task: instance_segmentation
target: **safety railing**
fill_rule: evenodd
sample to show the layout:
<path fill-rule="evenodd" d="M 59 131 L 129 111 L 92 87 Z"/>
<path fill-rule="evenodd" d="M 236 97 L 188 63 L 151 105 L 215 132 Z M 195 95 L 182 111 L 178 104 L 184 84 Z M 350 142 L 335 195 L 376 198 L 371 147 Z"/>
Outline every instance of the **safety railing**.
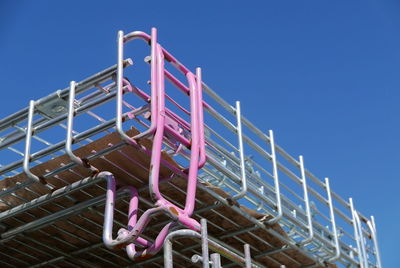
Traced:
<path fill-rule="evenodd" d="M 266 257 L 279 253 L 291 259 L 285 252 L 295 249 L 315 261 L 311 267 L 334 263 L 344 266 L 381 267 L 375 223 L 373 217 L 369 219 L 356 210 L 351 199 L 347 201 L 331 190 L 329 179 L 321 180 L 306 169 L 303 157 L 294 158 L 276 144 L 273 131 L 263 132 L 242 115 L 239 101 L 233 107 L 202 81 L 200 69 L 194 74 L 167 51 L 157 43 L 157 33 L 154 28 L 151 35 L 142 32 L 118 33 L 118 64 L 78 83 L 72 82 L 69 88 L 57 92 L 37 101 L 31 101 L 28 107 L 0 121 L 1 136 L 0 141 L 0 174 L 4 179 L 17 176 L 21 181 L 0 191 L 0 201 L 9 209 L 0 214 L 0 222 L 27 209 L 12 203 L 20 191 L 31 191 L 37 196 L 43 196 L 73 183 L 58 176 L 61 172 L 82 168 L 81 176 L 97 175 L 101 168 L 93 163 L 111 152 L 116 151 L 124 155 L 120 149 L 128 145 L 140 149 L 151 158 L 151 165 L 142 169 L 149 169 L 149 186 L 151 199 L 148 210 L 137 220 L 137 215 L 129 218 L 128 228 L 120 231 L 117 240 L 112 239 L 113 209 L 111 201 L 107 203 L 104 240 L 109 247 L 125 246 L 131 258 L 156 254 L 177 221 L 195 231 L 200 231 L 200 224 L 191 217 L 194 210 L 196 186 L 213 196 L 221 203 L 246 216 L 237 203 L 268 217 L 263 222 L 249 215 L 255 227 L 251 230 L 262 229 L 284 242 L 286 246 L 262 255 Z M 141 39 L 150 45 L 151 55 L 144 60 L 150 67 L 150 90 L 142 77 L 124 77 L 124 68 L 136 70 L 131 59 L 123 60 L 124 44 L 135 39 Z M 173 177 L 187 177 L 186 201 L 182 204 L 163 196 L 158 188 L 159 183 L 170 178 L 160 178 L 160 169 L 163 165 L 173 171 Z M 157 235 L 154 243 L 141 237 L 151 217 L 162 211 L 166 212 L 172 220 L 163 223 L 165 227 Z M 116 143 L 103 144 L 95 151 L 86 152 L 78 149 L 116 131 L 120 137 Z M 45 170 L 33 171 L 35 167 L 65 155 L 69 157 Z M 228 194 L 227 199 L 198 184 L 197 180 L 214 185 Z M 131 196 L 131 212 L 137 208 L 137 189 L 124 188 Z M 108 201 L 116 196 L 115 182 L 110 181 L 107 192 Z M 286 234 L 277 232 L 268 227 L 278 223 Z M 172 165 L 163 159 L 163 154 L 170 156 L 177 165 Z M 151 149 L 140 146 L 143 140 L 151 140 Z M 2 233 L 0 238 L 5 239 L 13 234 Z M 38 184 L 44 185 L 46 190 L 34 188 Z M 58 178 L 55 182 L 49 183 L 47 178 Z M 143 249 L 138 255 L 135 246 Z M 136 179 L 138 183 L 147 183 Z"/>

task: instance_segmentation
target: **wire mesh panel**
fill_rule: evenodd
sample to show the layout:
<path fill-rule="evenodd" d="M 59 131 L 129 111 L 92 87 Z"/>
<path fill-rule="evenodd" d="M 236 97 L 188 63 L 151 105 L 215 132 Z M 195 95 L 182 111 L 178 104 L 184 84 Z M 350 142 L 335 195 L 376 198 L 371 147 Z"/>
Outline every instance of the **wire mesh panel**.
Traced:
<path fill-rule="evenodd" d="M 320 180 L 306 168 L 306 161 L 302 156 L 294 157 L 277 145 L 273 131 L 263 132 L 242 115 L 247 110 L 238 103 L 230 105 L 202 81 L 200 68 L 194 74 L 157 43 L 157 32 L 154 28 L 150 36 L 142 32 L 118 33 L 118 64 L 37 101 L 31 101 L 28 107 L 0 121 L 0 186 L 0 264 L 5 267 L 107 267 L 111 266 L 178 267 L 235 267 L 381 267 L 374 217 L 369 219 L 356 210 L 351 199 L 345 200 L 332 190 L 328 178 Z M 141 39 L 150 45 L 149 54 L 142 55 L 146 61 L 137 64 L 123 56 L 133 52 L 123 46 L 136 39 Z M 186 234 L 190 238 L 184 236 L 171 242 L 173 234 Z M 169 250 L 163 258 L 163 245 Z"/>

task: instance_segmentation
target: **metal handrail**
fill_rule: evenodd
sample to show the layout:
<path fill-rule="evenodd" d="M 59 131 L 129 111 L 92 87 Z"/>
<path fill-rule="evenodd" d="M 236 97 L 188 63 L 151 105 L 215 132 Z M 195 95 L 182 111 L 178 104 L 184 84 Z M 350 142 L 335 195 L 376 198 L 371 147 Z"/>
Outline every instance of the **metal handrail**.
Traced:
<path fill-rule="evenodd" d="M 212 106 L 203 101 L 198 100 L 203 98 L 197 96 L 198 107 L 203 108 L 220 123 L 235 134 L 238 139 L 238 148 L 232 144 L 231 140 L 227 141 L 239 155 L 230 155 L 224 144 L 219 144 L 222 148 L 213 148 L 213 137 L 203 137 L 203 143 L 212 153 L 199 150 L 193 158 L 199 168 L 205 163 L 204 172 L 215 177 L 220 173 L 224 177 L 219 186 L 233 192 L 231 196 L 237 198 L 240 203 L 257 207 L 263 203 L 270 207 L 260 207 L 264 213 L 274 214 L 271 221 L 262 222 L 264 225 L 277 223 L 286 228 L 292 228 L 293 234 L 289 233 L 291 241 L 274 234 L 293 248 L 298 249 L 311 256 L 324 256 L 324 261 L 333 262 L 337 261 L 346 265 L 359 265 L 363 268 L 373 264 L 381 268 L 381 263 L 376 233 L 376 228 L 372 218 L 368 219 L 355 210 L 351 200 L 345 201 L 330 189 L 329 181 L 322 182 L 305 168 L 303 158 L 295 159 L 275 143 L 273 133 L 263 133 L 241 114 L 237 103 L 236 108 L 228 104 L 199 79 L 199 74 L 194 75 L 156 42 L 151 41 L 152 36 L 139 32 L 134 32 L 122 37 L 124 43 L 139 38 L 149 43 L 177 68 L 191 78 L 191 84 L 195 83 L 197 89 L 202 87 L 208 95 L 219 103 L 223 109 L 236 116 L 236 124 L 225 118 L 216 106 Z M 122 131 L 122 122 L 130 113 L 139 114 L 156 103 L 158 108 L 163 106 L 160 99 L 161 95 L 158 91 L 150 96 L 146 95 L 122 77 L 118 90 L 91 101 L 92 95 L 87 97 L 90 101 L 75 109 L 70 107 L 69 113 L 52 119 L 41 118 L 33 122 L 35 111 L 35 105 L 15 114 L 7 119 L 11 122 L 22 122 L 28 113 L 27 130 L 24 159 L 2 167 L 0 173 L 4 174 L 21 166 L 30 180 L 1 192 L 0 196 L 4 196 L 18 189 L 24 188 L 37 181 L 39 177 L 47 178 L 59 172 L 73 167 L 77 164 L 83 165 L 82 161 L 74 161 L 40 176 L 33 174 L 30 170 L 30 162 L 55 152 L 63 152 L 64 146 L 68 148 L 67 152 L 73 160 L 72 143 L 117 126 Z M 95 101 L 100 105 L 107 100 L 113 99 L 116 94 L 119 107 L 116 120 L 105 121 L 93 128 L 73 136 L 72 124 L 74 115 L 88 111 L 95 107 Z M 46 144 L 47 148 L 32 154 L 30 152 L 30 140 L 41 131 L 51 128 L 66 119 L 71 120 L 67 127 L 67 141 L 53 144 Z M 267 176 L 272 175 L 274 185 L 256 176 L 246 167 L 244 149 L 247 145 L 258 154 L 260 159 L 254 159 L 255 164 L 261 159 L 266 159 L 272 162 L 272 174 L 265 170 Z M 165 77 L 186 94 L 190 95 L 191 87 L 187 87 L 166 70 L 162 69 L 157 62 L 162 58 L 152 55 L 150 63 L 154 64 L 156 72 L 154 88 L 160 90 L 160 78 Z M 174 129 L 165 125 L 165 131 L 169 136 L 163 140 L 164 145 L 169 146 L 177 140 L 187 148 L 178 152 L 175 147 L 175 154 L 190 160 L 191 142 L 187 136 L 174 135 Z M 122 113 L 122 94 L 127 91 L 134 93 L 144 100 L 145 104 L 133 112 Z M 111 77 L 115 70 L 76 86 L 77 92 Z M 20 133 L 15 136 L 10 131 L 0 143 L 0 149 L 22 140 Z M 168 109 L 164 109 L 165 116 L 172 120 L 176 120 L 185 130 L 190 130 L 190 125 Z M 243 133 L 242 127 L 261 140 L 271 145 L 271 154 L 256 141 Z M 303 197 L 286 184 L 286 178 L 301 186 Z M 327 229 L 311 215 L 315 212 L 321 214 L 321 221 L 331 223 L 331 228 Z M 346 228 L 339 236 L 339 231 L 343 226 L 337 225 L 336 216 L 343 219 Z M 52 97 L 65 99 L 68 94 L 65 90 Z M 232 164 L 233 169 L 221 163 L 223 156 Z M 0 128 L 12 126 L 0 119 Z M 310 200 L 317 201 L 317 206 L 312 212 Z M 188 169 L 172 172 L 183 172 L 182 177 L 186 178 Z M 277 156 L 282 156 L 289 164 L 277 160 Z M 295 197 L 291 198 L 280 191 L 287 191 Z M 99 152 L 89 158 L 93 159 L 103 154 Z M 327 191 L 328 199 L 321 193 L 321 189 Z M 154 102 L 148 103 L 152 96 L 158 97 Z M 305 209 L 298 207 L 298 201 L 305 205 Z M 353 226 L 354 237 L 347 230 Z M 151 128 L 144 124 L 146 130 L 138 134 L 141 135 Z M 156 123 L 153 113 L 150 123 Z M 124 145 L 117 145 L 108 151 L 111 151 Z M 121 54 L 118 61 L 120 66 L 123 55 Z M 191 115 L 182 107 L 178 107 L 185 113 Z M 141 119 L 128 116 L 141 123 Z M 70 95 L 70 105 L 75 97 Z M 375 255 L 374 259 L 367 261 L 371 255 Z M 225 133 L 220 131 L 222 141 Z M 177 102 L 172 101 L 173 105 L 180 106 Z M 310 251 L 311 247 L 315 247 L 315 252 Z M 264 187 L 263 193 L 258 189 Z M 317 257 L 316 265 L 320 262 Z M 134 140 L 135 136 L 128 139 Z M 342 207 L 335 206 L 339 203 Z M 196 91 L 198 95 L 202 91 Z M 152 152 L 146 152 L 149 156 Z M 353 248 L 354 243 L 357 247 Z"/>

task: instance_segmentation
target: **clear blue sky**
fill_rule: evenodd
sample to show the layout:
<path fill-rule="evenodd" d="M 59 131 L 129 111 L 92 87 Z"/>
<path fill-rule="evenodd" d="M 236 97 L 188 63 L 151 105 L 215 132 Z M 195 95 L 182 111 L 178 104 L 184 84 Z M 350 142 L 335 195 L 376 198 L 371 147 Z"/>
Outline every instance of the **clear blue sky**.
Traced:
<path fill-rule="evenodd" d="M 116 59 L 116 32 L 120 29 L 127 31 L 140 30 L 149 31 L 153 25 L 159 29 L 160 41 L 190 68 L 202 65 L 206 82 L 231 103 L 241 99 L 243 113 L 265 130 L 273 129 L 278 143 L 294 155 L 303 154 L 310 170 L 320 177 L 330 176 L 333 189 L 344 197 L 353 197 L 359 210 L 366 214 L 376 216 L 384 267 L 400 267 L 398 251 L 400 212 L 400 171 L 400 128 L 399 124 L 400 106 L 400 2 L 395 0 L 325 1 L 77 1 L 14 1 L 0 0 L 0 83 L 2 90 L 0 118 L 28 105 L 28 99 L 37 99 L 66 86 L 70 80 L 79 80 L 115 63 Z"/>

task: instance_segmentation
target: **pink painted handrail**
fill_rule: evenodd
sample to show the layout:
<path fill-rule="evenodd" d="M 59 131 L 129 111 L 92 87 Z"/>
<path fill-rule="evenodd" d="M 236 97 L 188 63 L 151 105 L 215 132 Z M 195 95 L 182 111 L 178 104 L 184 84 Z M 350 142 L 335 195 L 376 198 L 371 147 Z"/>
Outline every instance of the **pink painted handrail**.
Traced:
<path fill-rule="evenodd" d="M 130 259 L 135 260 L 145 258 L 158 252 L 170 230 L 175 226 L 177 221 L 189 228 L 196 231 L 200 231 L 200 224 L 190 216 L 194 212 L 198 170 L 203 167 L 206 161 L 203 114 L 202 86 L 201 69 L 196 68 L 196 76 L 157 43 L 157 31 L 153 27 L 151 36 L 141 32 L 134 32 L 124 36 L 123 32 L 119 31 L 118 38 L 117 103 L 117 131 L 126 142 L 134 146 L 138 146 L 137 139 L 153 135 L 153 144 L 151 150 L 151 156 L 149 178 L 149 189 L 151 197 L 155 203 L 155 207 L 147 210 L 137 220 L 138 199 L 137 192 L 133 187 L 129 187 L 131 194 L 128 229 L 120 229 L 115 240 L 110 235 L 110 206 L 106 207 L 107 215 L 108 236 L 104 238 L 108 247 L 126 247 L 127 253 Z M 164 139 L 171 137 L 190 149 L 190 160 L 188 169 L 183 171 L 187 174 L 187 189 L 185 205 L 182 209 L 164 198 L 159 189 L 160 177 L 160 168 L 163 161 L 161 153 Z M 123 44 L 135 39 L 141 39 L 150 43 L 151 47 L 151 96 L 130 84 L 128 80 L 123 78 L 123 70 L 120 66 L 123 59 Z M 122 129 L 122 106 L 123 86 L 129 91 L 136 94 L 147 102 L 150 101 L 151 111 L 151 124 L 147 130 L 133 137 L 129 137 Z M 190 98 L 190 112 L 191 120 L 190 124 L 165 107 L 165 76 L 181 90 L 186 91 Z M 152 243 L 140 237 L 155 214 L 166 213 L 173 219 L 165 225 Z M 187 87 L 164 69 L 164 59 L 166 59 L 186 76 L 189 86 Z M 179 124 L 191 132 L 191 139 L 186 138 L 176 129 Z M 115 185 L 110 184 L 110 188 L 107 192 L 107 200 L 115 200 Z M 137 249 L 138 245 L 141 249 Z"/>

